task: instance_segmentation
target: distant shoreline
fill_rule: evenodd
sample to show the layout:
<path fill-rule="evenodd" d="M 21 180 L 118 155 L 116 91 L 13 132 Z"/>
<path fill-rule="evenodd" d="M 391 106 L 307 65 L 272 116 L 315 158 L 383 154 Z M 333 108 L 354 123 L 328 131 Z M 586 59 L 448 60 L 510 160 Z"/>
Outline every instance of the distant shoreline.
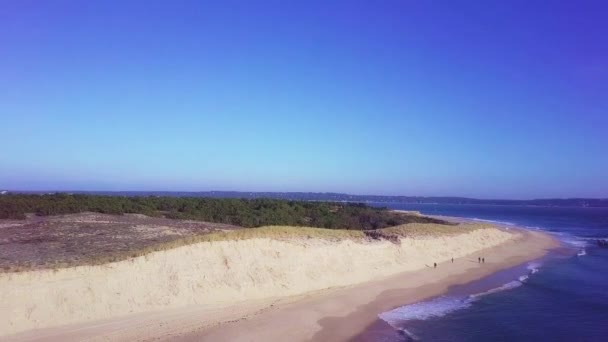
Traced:
<path fill-rule="evenodd" d="M 55 193 L 100 195 L 109 196 L 130 196 L 139 197 L 146 196 L 169 197 L 193 197 L 216 198 L 233 198 L 252 199 L 261 198 L 312 201 L 327 201 L 361 203 L 396 203 L 416 205 L 481 205 L 514 206 L 552 207 L 576 207 L 585 208 L 608 207 L 608 198 L 587 198 L 583 197 L 563 198 L 548 198 L 521 200 L 517 199 L 479 199 L 466 197 L 448 196 L 412 196 L 390 195 L 357 195 L 341 193 L 306 192 L 275 192 L 221 191 L 81 191 L 77 190 L 71 191 L 55 191 L 57 190 L 33 191 L 0 189 L 7 192 L 1 195 L 13 193 L 18 194 L 51 194 Z"/>

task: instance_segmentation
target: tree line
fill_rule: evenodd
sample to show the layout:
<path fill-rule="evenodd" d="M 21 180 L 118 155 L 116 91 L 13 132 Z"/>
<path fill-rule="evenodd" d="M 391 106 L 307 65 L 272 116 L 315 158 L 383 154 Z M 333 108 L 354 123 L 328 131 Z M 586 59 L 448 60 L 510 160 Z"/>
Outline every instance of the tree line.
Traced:
<path fill-rule="evenodd" d="M 175 219 L 187 219 L 235 225 L 245 227 L 256 227 L 270 225 L 308 226 L 326 228 L 367 230 L 376 229 L 408 223 L 448 223 L 442 220 L 421 216 L 397 213 L 384 208 L 372 207 L 358 203 L 293 201 L 272 199 L 197 198 L 193 197 L 159 197 L 155 196 L 143 197 L 113 196 L 56 193 L 43 195 L 21 194 L 11 194 L 0 196 L 0 219 L 25 219 L 28 213 L 43 216 L 91 212 L 120 215 L 128 213 Z"/>

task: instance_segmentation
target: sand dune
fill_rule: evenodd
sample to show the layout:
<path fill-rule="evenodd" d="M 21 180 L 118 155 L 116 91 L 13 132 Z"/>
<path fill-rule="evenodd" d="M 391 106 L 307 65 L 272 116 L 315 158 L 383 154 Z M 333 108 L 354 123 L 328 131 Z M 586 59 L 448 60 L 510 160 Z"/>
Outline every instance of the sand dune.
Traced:
<path fill-rule="evenodd" d="M 256 238 L 243 240 L 203 242 L 170 250 L 156 252 L 129 260 L 98 266 L 84 266 L 62 269 L 0 274 L 0 334 L 11 334 L 27 330 L 109 318 L 134 313 L 181 307 L 196 304 L 227 305 L 245 301 L 294 295 L 316 290 L 360 283 L 401 272 L 419 269 L 431 264 L 467 255 L 483 249 L 495 246 L 516 238 L 520 234 L 492 228 L 485 228 L 449 236 L 402 238 L 398 244 L 383 240 L 363 241 L 349 240 L 333 241 L 317 238 L 302 238 L 284 239 Z"/>

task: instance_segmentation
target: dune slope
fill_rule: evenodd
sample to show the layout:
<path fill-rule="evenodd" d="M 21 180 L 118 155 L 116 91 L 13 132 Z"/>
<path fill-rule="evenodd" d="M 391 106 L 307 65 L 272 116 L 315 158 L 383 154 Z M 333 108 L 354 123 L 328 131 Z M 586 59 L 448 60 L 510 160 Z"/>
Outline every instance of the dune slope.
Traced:
<path fill-rule="evenodd" d="M 466 230 L 459 234 L 432 236 L 402 237 L 396 243 L 385 240 L 345 239 L 294 236 L 277 238 L 261 237 L 203 242 L 149 254 L 128 260 L 96 266 L 82 266 L 62 269 L 0 274 L 0 334 L 10 334 L 26 330 L 108 318 L 133 313 L 198 304 L 230 304 L 248 300 L 293 295 L 326 288 L 355 284 L 401 272 L 422 268 L 433 263 L 471 254 L 516 238 L 519 234 L 486 227 L 482 229 Z"/>

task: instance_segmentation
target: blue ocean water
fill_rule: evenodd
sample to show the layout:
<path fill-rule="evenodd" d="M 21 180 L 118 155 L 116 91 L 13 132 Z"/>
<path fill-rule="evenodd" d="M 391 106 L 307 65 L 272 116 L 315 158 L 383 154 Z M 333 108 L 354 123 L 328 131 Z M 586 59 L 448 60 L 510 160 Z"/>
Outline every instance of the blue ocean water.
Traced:
<path fill-rule="evenodd" d="M 547 257 L 495 275 L 476 284 L 450 290 L 447 294 L 424 302 L 403 306 L 379 315 L 380 319 L 390 324 L 395 332 L 376 335 L 374 340 L 393 341 L 421 340 L 430 341 L 608 341 L 608 248 L 599 248 L 594 239 L 608 239 L 608 208 L 567 208 L 516 206 L 401 204 L 396 203 L 378 203 L 372 205 L 385 206 L 395 209 L 420 211 L 425 214 L 449 216 L 492 221 L 505 225 L 513 225 L 550 232 L 563 242 L 565 248 L 560 252 L 551 253 Z"/>

